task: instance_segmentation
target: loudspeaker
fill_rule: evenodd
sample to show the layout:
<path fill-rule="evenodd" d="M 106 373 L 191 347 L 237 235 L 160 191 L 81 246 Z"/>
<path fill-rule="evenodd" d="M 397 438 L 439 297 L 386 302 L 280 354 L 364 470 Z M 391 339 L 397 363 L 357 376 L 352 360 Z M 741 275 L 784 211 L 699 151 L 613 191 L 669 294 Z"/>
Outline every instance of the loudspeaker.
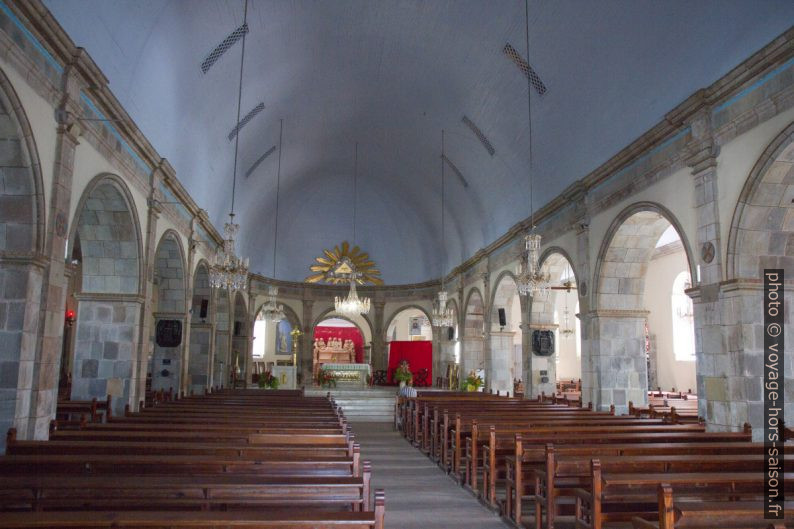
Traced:
<path fill-rule="evenodd" d="M 200 312 L 199 317 L 203 319 L 207 317 L 209 300 L 207 299 L 202 299 L 201 302 Z"/>
<path fill-rule="evenodd" d="M 156 325 L 156 344 L 161 347 L 176 347 L 180 345 L 182 340 L 182 322 L 179 320 L 167 320 L 159 320 Z"/>
<path fill-rule="evenodd" d="M 506 312 L 504 308 L 499 308 L 498 311 L 499 323 L 500 327 L 504 327 L 507 325 L 506 318 Z"/>
<path fill-rule="evenodd" d="M 448 340 L 452 340 L 454 339 L 455 331 L 453 327 L 448 327 Z"/>

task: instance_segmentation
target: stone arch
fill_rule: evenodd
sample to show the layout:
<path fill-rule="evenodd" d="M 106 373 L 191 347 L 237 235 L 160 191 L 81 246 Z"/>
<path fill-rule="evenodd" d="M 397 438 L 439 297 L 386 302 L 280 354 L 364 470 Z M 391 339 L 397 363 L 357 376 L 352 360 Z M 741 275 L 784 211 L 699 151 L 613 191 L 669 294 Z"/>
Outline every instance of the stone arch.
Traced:
<path fill-rule="evenodd" d="M 712 300 L 699 293 L 695 293 L 695 328 L 700 339 L 696 344 L 696 355 L 699 367 L 703 358 L 703 368 L 698 370 L 698 389 L 700 410 L 710 428 L 717 430 L 739 430 L 745 421 L 752 425 L 754 441 L 759 441 L 763 438 L 764 418 L 763 384 L 764 378 L 764 324 L 760 301 L 764 297 L 760 287 L 764 280 L 764 269 L 783 269 L 786 290 L 790 291 L 794 282 L 794 167 L 794 121 L 771 141 L 754 165 L 742 189 L 734 211 L 728 237 L 726 265 L 728 280 L 735 280 L 730 290 L 721 290 L 719 299 Z M 791 339 L 784 343 L 783 366 L 786 403 L 794 400 L 794 380 L 791 376 L 794 359 L 794 349 Z M 785 423 L 794 423 L 794 406 L 784 406 Z M 792 323 L 791 310 L 783 313 L 786 328 Z M 722 317 L 716 322 L 706 316 L 714 312 Z"/>
<path fill-rule="evenodd" d="M 605 236 L 596 261 L 591 306 L 596 308 L 590 314 L 587 354 L 582 363 L 583 400 L 590 399 L 598 409 L 605 410 L 613 403 L 620 414 L 627 410 L 629 402 L 639 405 L 647 402 L 648 376 L 648 364 L 646 328 L 649 312 L 645 307 L 645 280 L 656 245 L 663 233 L 672 225 L 677 233 L 684 251 L 686 264 L 694 280 L 695 261 L 684 230 L 671 212 L 657 203 L 641 202 L 628 206 L 615 218 Z"/>
<path fill-rule="evenodd" d="M 210 386 L 210 347 L 212 335 L 212 320 L 214 307 L 212 307 L 212 292 L 209 280 L 209 265 L 206 260 L 201 259 L 197 264 L 194 273 L 190 318 L 190 341 L 188 350 L 187 383 L 188 391 L 199 395 Z"/>
<path fill-rule="evenodd" d="M 152 389 L 182 391 L 183 356 L 186 348 L 184 338 L 187 334 L 186 324 L 187 299 L 185 254 L 179 235 L 173 230 L 167 230 L 162 235 L 155 250 L 153 268 L 153 283 L 152 304 L 153 330 L 155 334 L 161 321 L 179 322 L 183 330 L 183 341 L 172 347 L 165 347 L 158 344 L 155 336 L 152 351 Z"/>
<path fill-rule="evenodd" d="M 563 343 L 559 331 L 564 308 L 559 306 L 567 300 L 570 319 L 575 318 L 574 313 L 578 296 L 555 288 L 550 291 L 548 298 L 541 300 L 529 298 L 529 330 L 548 330 L 555 331 L 555 351 L 553 356 L 544 358 L 534 355 L 528 350 L 527 357 L 527 367 L 525 384 L 528 395 L 533 396 L 542 393 L 551 394 L 556 392 L 557 365 L 564 346 L 566 354 L 570 352 L 569 343 Z M 576 270 L 567 252 L 558 246 L 548 247 L 542 254 L 539 261 L 541 270 L 549 276 L 551 285 L 557 288 L 570 281 L 573 293 L 578 286 Z M 539 371 L 546 371 L 547 382 L 542 382 Z M 527 339 L 527 348 L 531 350 L 531 334 Z M 574 341 L 573 354 L 575 359 L 576 349 Z M 575 379 L 581 377 L 580 369 Z M 572 319 L 568 323 L 575 325 Z"/>
<path fill-rule="evenodd" d="M 362 333 L 365 342 L 369 341 L 370 347 L 375 336 L 373 324 L 367 315 L 360 315 L 361 321 L 341 315 L 336 312 L 334 307 L 329 307 L 329 308 L 320 313 L 314 320 L 311 327 L 312 338 L 310 343 L 313 343 L 314 328 L 324 320 L 330 317 L 338 318 L 347 320 L 356 325 Z M 362 324 L 366 322 L 366 326 Z"/>
<path fill-rule="evenodd" d="M 727 247 L 727 275 L 729 279 L 744 278 L 761 281 L 764 268 L 784 268 L 787 281 L 794 281 L 794 183 L 794 123 L 791 123 L 768 145 L 752 169 L 741 192 L 732 218 Z"/>
<path fill-rule="evenodd" d="M 45 349 L 52 349 L 48 344 L 61 344 L 66 282 L 60 278 L 54 278 L 46 292 L 49 303 L 41 311 L 42 293 L 41 285 L 46 282 L 40 257 L 45 251 L 45 207 L 41 166 L 34 137 L 24 109 L 13 87 L 4 72 L 0 70 L 0 196 L 0 257 L 12 257 L 0 260 L 0 331 L 0 376 L 4 388 L 13 388 L 0 396 L 0 430 L 16 427 L 20 438 L 45 438 L 57 398 L 58 384 L 58 350 L 45 350 L 36 345 L 43 334 Z M 65 234 L 67 218 L 59 211 L 53 241 L 55 248 L 59 248 Z M 4 452 L 5 438 L 0 443 L 0 453 Z M 40 401 L 47 398 L 49 406 Z"/>
<path fill-rule="evenodd" d="M 108 394 L 113 397 L 115 412 L 122 413 L 125 403 L 134 406 L 138 384 L 137 379 L 146 371 L 140 368 L 138 331 L 143 300 L 143 258 L 140 225 L 132 196 L 125 182 L 116 175 L 104 173 L 98 175 L 86 186 L 76 208 L 69 241 L 70 256 L 79 263 L 78 269 L 82 279 L 81 291 L 74 297 L 78 300 L 75 357 L 72 373 L 71 397 L 76 400 L 104 399 Z"/>
<path fill-rule="evenodd" d="M 460 375 L 462 381 L 470 371 L 484 368 L 484 361 L 485 307 L 484 299 L 478 287 L 473 287 L 467 294 L 462 316 L 463 328 L 461 335 L 462 346 L 461 351 L 461 366 Z M 486 384 L 490 381 L 486 380 Z"/>
<path fill-rule="evenodd" d="M 225 387 L 229 379 L 230 337 L 230 304 L 229 293 L 226 288 L 215 289 L 214 295 L 215 303 L 214 319 L 215 317 L 215 345 L 212 366 L 211 365 L 213 386 Z"/>
<path fill-rule="evenodd" d="M 388 330 L 395 318 L 405 311 L 414 309 L 419 311 L 427 318 L 429 322 L 432 322 L 432 317 L 427 309 L 417 304 L 406 304 L 394 310 L 385 321 L 383 332 L 384 343 L 389 341 Z"/>

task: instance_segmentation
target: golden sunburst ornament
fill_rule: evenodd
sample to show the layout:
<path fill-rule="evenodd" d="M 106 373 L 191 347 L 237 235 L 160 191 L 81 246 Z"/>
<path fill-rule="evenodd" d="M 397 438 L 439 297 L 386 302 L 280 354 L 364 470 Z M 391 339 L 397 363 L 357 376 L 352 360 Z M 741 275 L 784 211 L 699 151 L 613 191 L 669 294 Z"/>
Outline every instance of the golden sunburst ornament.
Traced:
<path fill-rule="evenodd" d="M 367 253 L 362 251 L 357 245 L 352 247 L 346 240 L 331 250 L 325 249 L 322 256 L 316 258 L 316 263 L 309 268 L 315 273 L 305 279 L 309 283 L 349 284 L 351 275 L 355 273 L 357 283 L 363 285 L 367 283 L 378 285 L 384 284 L 379 271 Z"/>

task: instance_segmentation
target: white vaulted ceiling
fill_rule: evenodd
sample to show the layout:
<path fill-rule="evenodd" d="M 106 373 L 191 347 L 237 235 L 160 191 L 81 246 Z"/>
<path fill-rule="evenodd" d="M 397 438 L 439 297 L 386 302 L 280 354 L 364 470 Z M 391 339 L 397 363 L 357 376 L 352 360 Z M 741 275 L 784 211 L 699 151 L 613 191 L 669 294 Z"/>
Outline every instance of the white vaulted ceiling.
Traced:
<path fill-rule="evenodd" d="M 279 141 L 279 119 L 284 119 L 277 278 L 301 281 L 322 249 L 352 238 L 351 196 L 354 144 L 359 141 L 359 172 L 357 241 L 376 260 L 388 285 L 422 281 L 440 276 L 440 130 L 446 128 L 447 154 L 464 175 L 468 188 L 447 169 L 447 271 L 528 215 L 527 80 L 501 51 L 508 41 L 525 57 L 523 0 L 327 0 L 323 1 L 249 0 L 242 115 L 261 102 L 266 106 L 241 132 L 236 209 L 241 227 L 241 252 L 251 257 L 253 271 L 272 275 L 273 228 L 278 151 L 270 156 L 246 179 L 246 170 Z M 530 0 L 530 62 L 549 90 L 542 97 L 533 92 L 533 173 L 536 182 L 535 205 L 540 206 L 634 140 L 694 91 L 711 83 L 788 28 L 794 19 L 794 3 L 789 0 L 555 0 Z M 112 90 L 159 153 L 170 161 L 184 185 L 220 228 L 230 207 L 234 144 L 226 138 L 235 123 L 240 44 L 235 45 L 204 75 L 199 67 L 205 56 L 243 21 L 243 0 L 46 0 L 47 5 L 78 46 L 85 47 L 110 80 Z M 470 117 L 496 148 L 492 157 L 460 119 Z"/>

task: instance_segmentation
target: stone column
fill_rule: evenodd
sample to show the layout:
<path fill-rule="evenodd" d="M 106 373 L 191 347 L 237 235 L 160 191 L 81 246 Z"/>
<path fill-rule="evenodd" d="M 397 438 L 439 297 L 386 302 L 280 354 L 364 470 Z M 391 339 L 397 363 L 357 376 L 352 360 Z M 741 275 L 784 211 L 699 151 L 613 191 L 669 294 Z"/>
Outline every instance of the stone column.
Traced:
<path fill-rule="evenodd" d="M 490 374 L 491 382 L 489 386 L 494 392 L 498 390 L 502 393 L 508 391 L 512 393 L 513 387 L 513 372 L 512 374 L 514 350 L 513 343 L 515 333 L 506 331 L 491 331 L 490 336 L 489 352 L 490 354 Z"/>
<path fill-rule="evenodd" d="M 304 297 L 302 304 L 303 311 L 302 320 L 304 323 L 303 335 L 301 337 L 301 354 L 299 360 L 299 374 L 301 378 L 301 384 L 303 387 L 310 388 L 314 385 L 313 374 L 313 344 L 312 340 L 313 332 L 313 310 L 314 300 Z"/>
<path fill-rule="evenodd" d="M 253 332 L 253 328 L 256 317 L 256 296 L 251 293 L 250 284 L 249 280 L 248 299 L 248 314 L 246 323 L 247 343 L 245 373 L 246 386 L 252 384 L 253 366 L 253 345 L 254 339 Z M 297 374 L 297 365 L 296 367 L 296 376 Z"/>
<path fill-rule="evenodd" d="M 388 366 L 388 362 L 387 358 L 388 354 L 385 338 L 384 319 L 385 300 L 373 300 L 374 311 L 372 349 L 371 355 L 372 359 L 372 366 L 373 370 L 386 370 Z"/>
<path fill-rule="evenodd" d="M 524 375 L 525 394 L 530 397 L 536 397 L 542 393 L 547 395 L 554 394 L 556 390 L 556 349 L 559 345 L 555 343 L 555 353 L 547 357 L 534 354 L 531 347 L 532 333 L 536 330 L 554 330 L 558 327 L 553 320 L 553 298 L 555 294 L 551 293 L 551 299 L 545 300 L 536 300 L 530 297 L 527 301 L 529 308 L 529 323 L 526 327 L 528 332 L 528 350 L 523 367 Z M 545 378 L 546 382 L 541 381 Z"/>
<path fill-rule="evenodd" d="M 63 339 L 64 315 L 67 286 L 64 257 L 67 241 L 75 151 L 81 131 L 79 124 L 81 83 L 78 78 L 77 68 L 84 60 L 85 54 L 81 51 L 64 70 L 62 83 L 63 91 L 59 110 L 52 183 L 43 256 L 31 261 L 26 274 L 18 274 L 23 281 L 15 281 L 12 276 L 5 276 L 6 294 L 15 288 L 24 289 L 26 302 L 21 306 L 23 314 L 22 339 L 20 346 L 20 375 L 16 385 L 18 399 L 14 424 L 21 439 L 47 439 L 49 431 L 49 423 L 55 416 Z M 9 313 L 9 323 L 13 316 Z"/>
<path fill-rule="evenodd" d="M 482 344 L 482 358 L 485 368 L 485 389 L 493 388 L 491 382 L 494 378 L 496 374 L 491 353 L 491 341 L 490 336 L 491 332 L 492 310 L 490 282 L 490 269 L 481 275 L 483 282 L 483 327 L 484 325 Z"/>
<path fill-rule="evenodd" d="M 574 210 L 577 214 L 571 226 L 576 234 L 576 253 L 572 257 L 577 279 L 577 288 L 579 304 L 579 312 L 577 316 L 580 321 L 582 400 L 583 404 L 595 403 L 599 393 L 598 378 L 594 373 L 590 352 L 591 348 L 592 324 L 590 317 L 590 293 L 593 289 L 591 283 L 590 248 L 590 212 L 588 196 L 583 186 L 578 186 L 574 189 L 571 199 L 575 205 Z"/>
<path fill-rule="evenodd" d="M 613 403 L 618 414 L 625 414 L 628 410 L 628 401 L 640 406 L 647 404 L 647 363 L 645 351 L 645 323 L 648 312 L 639 310 L 601 310 L 591 312 L 589 316 L 592 334 L 590 341 L 590 351 L 591 373 L 594 391 L 593 408 L 599 411 L 607 411 Z"/>

